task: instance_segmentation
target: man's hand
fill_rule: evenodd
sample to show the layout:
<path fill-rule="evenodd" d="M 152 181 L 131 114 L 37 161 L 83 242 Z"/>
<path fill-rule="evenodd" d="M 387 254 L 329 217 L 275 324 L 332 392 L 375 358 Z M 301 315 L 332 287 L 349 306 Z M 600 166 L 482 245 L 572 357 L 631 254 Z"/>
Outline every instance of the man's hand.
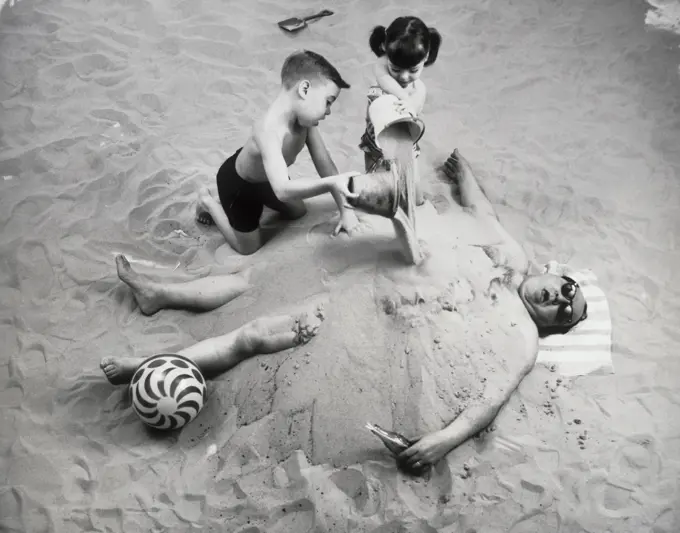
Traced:
<path fill-rule="evenodd" d="M 398 457 L 398 462 L 406 468 L 418 471 L 433 465 L 445 456 L 451 449 L 450 444 L 441 432 L 437 431 L 429 434 L 419 440 L 410 447 L 402 452 Z"/>

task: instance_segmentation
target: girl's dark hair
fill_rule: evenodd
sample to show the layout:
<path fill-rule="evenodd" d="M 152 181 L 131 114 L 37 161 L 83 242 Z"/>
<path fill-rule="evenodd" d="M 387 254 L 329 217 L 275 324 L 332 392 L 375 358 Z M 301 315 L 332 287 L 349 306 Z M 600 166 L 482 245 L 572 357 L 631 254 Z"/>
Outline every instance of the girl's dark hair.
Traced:
<path fill-rule="evenodd" d="M 376 56 L 381 57 L 386 54 L 389 60 L 396 66 L 402 68 L 411 68 L 427 58 L 425 66 L 433 64 L 436 60 L 441 42 L 441 36 L 436 29 L 427 27 L 421 19 L 409 16 L 396 18 L 387 29 L 383 26 L 375 26 L 369 38 L 369 45 Z"/>

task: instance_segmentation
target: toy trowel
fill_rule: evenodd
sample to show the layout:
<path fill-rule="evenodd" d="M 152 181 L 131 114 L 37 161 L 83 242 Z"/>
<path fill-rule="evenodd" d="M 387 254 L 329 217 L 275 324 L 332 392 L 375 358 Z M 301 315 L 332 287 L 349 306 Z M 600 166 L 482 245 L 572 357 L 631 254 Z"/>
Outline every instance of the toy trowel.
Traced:
<path fill-rule="evenodd" d="M 333 15 L 333 12 L 325 9 L 314 15 L 302 18 L 295 17 L 291 18 L 278 22 L 279 27 L 286 31 L 293 33 L 307 27 L 309 21 L 315 20 L 323 17 Z"/>

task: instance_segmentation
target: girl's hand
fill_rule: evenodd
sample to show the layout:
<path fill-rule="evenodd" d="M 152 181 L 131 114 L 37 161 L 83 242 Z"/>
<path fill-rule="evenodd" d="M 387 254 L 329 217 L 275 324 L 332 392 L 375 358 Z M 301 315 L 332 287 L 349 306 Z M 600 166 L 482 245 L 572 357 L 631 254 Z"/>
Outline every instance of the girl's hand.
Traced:
<path fill-rule="evenodd" d="M 397 108 L 397 112 L 406 114 L 407 113 L 411 115 L 415 118 L 417 117 L 417 111 L 413 105 L 409 101 L 400 100 Z"/>

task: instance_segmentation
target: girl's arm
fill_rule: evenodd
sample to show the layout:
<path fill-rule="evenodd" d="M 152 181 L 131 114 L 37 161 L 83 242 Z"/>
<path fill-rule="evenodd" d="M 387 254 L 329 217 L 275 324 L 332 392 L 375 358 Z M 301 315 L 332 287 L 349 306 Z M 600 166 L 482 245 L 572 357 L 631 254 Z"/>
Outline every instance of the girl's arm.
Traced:
<path fill-rule="evenodd" d="M 405 102 L 409 97 L 409 92 L 400 86 L 398 82 L 390 75 L 385 65 L 383 64 L 377 64 L 375 70 L 375 74 L 377 82 L 381 89 L 386 92 L 395 96 Z"/>
<path fill-rule="evenodd" d="M 411 107 L 411 111 L 415 116 L 419 116 L 423 109 L 426 98 L 426 92 L 427 94 L 425 84 L 419 79 L 414 82 L 414 89 L 407 101 L 409 106 Z"/>
<path fill-rule="evenodd" d="M 378 84 L 382 90 L 395 96 L 405 103 L 408 109 L 414 116 L 418 116 L 422 111 L 426 97 L 426 89 L 424 83 L 420 80 L 415 81 L 412 89 L 408 90 L 401 87 L 397 81 L 391 76 L 384 65 L 377 65 L 375 73 Z"/>

